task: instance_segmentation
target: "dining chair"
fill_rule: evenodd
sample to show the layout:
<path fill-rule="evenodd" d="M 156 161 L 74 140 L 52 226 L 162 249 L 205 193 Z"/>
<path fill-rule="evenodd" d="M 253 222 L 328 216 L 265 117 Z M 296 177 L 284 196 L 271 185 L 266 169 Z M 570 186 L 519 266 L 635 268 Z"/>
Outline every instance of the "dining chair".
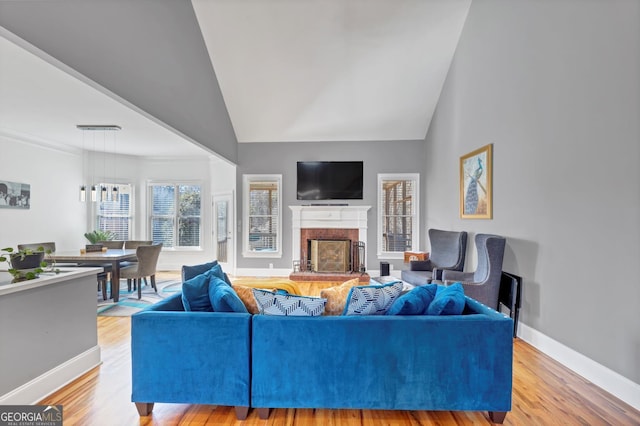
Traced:
<path fill-rule="evenodd" d="M 148 240 L 124 240 L 124 249 L 135 249 L 142 245 L 152 245 L 154 241 Z M 122 263 L 122 267 L 132 266 L 136 264 L 138 260 L 131 260 Z M 128 290 L 131 291 L 131 282 L 132 281 L 128 280 Z M 147 281 L 145 276 L 144 281 L 145 285 L 148 285 Z M 136 290 L 135 283 L 133 289 Z"/>
<path fill-rule="evenodd" d="M 149 276 L 153 290 L 157 291 L 155 279 L 157 264 L 162 247 L 162 243 L 152 245 L 139 245 L 136 249 L 136 254 L 138 262 L 120 269 L 120 279 L 127 279 L 129 290 L 131 287 L 131 281 L 134 285 L 134 290 L 137 285 L 138 299 L 141 299 L 142 280 Z"/>
<path fill-rule="evenodd" d="M 111 277 L 111 273 L 112 265 L 108 263 L 97 265 L 90 265 L 95 266 L 103 267 L 104 271 L 98 274 L 98 286 L 102 291 L 103 300 L 106 300 L 107 296 L 107 284 L 110 283 Z M 103 240 L 96 243 L 108 249 L 122 250 L 124 246 L 124 240 Z"/>
<path fill-rule="evenodd" d="M 97 243 L 109 249 L 115 249 L 122 250 L 124 246 L 125 241 L 123 240 L 106 240 L 104 241 L 100 241 Z"/>
<path fill-rule="evenodd" d="M 138 249 L 136 248 L 142 245 L 152 245 L 154 241 L 146 240 L 125 240 L 124 243 L 124 249 Z"/>

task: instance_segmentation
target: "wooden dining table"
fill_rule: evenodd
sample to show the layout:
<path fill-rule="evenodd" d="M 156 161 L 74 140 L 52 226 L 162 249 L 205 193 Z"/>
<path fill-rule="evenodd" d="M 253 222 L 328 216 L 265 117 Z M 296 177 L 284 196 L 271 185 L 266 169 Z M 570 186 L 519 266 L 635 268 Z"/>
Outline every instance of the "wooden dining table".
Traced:
<path fill-rule="evenodd" d="M 122 262 L 128 261 L 137 260 L 136 249 L 110 249 L 105 251 L 101 251 L 81 253 L 79 251 L 73 252 L 58 252 L 47 255 L 47 259 L 55 260 L 55 262 L 63 262 L 76 263 L 80 265 L 85 264 L 90 264 L 94 265 L 108 263 L 111 265 L 111 291 L 114 303 L 119 301 L 120 277 L 120 270 Z"/>

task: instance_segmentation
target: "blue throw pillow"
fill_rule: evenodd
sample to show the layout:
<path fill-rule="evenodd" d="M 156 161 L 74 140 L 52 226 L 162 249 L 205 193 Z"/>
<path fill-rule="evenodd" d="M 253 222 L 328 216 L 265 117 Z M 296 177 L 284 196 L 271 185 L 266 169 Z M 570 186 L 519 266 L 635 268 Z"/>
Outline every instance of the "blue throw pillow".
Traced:
<path fill-rule="evenodd" d="M 211 275 L 211 270 L 187 280 L 182 283 L 182 299 L 185 311 L 205 311 L 209 312 L 213 310 L 209 297 L 209 283 Z"/>
<path fill-rule="evenodd" d="M 182 266 L 182 278 L 183 282 L 191 279 L 208 271 L 215 266 L 218 265 L 218 261 L 216 260 L 211 262 L 198 265 L 189 266 L 185 265 Z"/>
<path fill-rule="evenodd" d="M 272 292 L 267 290 L 259 289 L 252 289 L 260 313 L 267 315 L 290 316 L 319 316 L 323 314 L 327 299 L 323 298 L 293 295 L 281 290 Z"/>
<path fill-rule="evenodd" d="M 396 300 L 387 311 L 385 315 L 421 315 L 426 313 L 427 309 L 435 297 L 437 289 L 437 284 L 428 284 L 430 285 L 419 286 L 399 297 Z"/>
<path fill-rule="evenodd" d="M 396 281 L 382 285 L 373 285 L 355 286 L 350 289 L 343 315 L 383 315 L 399 296 L 403 288 L 403 281 Z"/>
<path fill-rule="evenodd" d="M 214 311 L 217 312 L 231 312 L 248 313 L 247 309 L 233 288 L 226 283 L 225 281 L 214 275 L 212 275 L 209 281 L 209 299 Z"/>
<path fill-rule="evenodd" d="M 465 304 L 465 298 L 463 288 L 461 283 L 458 282 L 445 287 L 439 288 L 434 299 L 428 307 L 427 312 L 428 315 L 459 315 L 463 312 Z"/>
<path fill-rule="evenodd" d="M 226 274 L 222 269 L 217 260 L 207 263 L 191 266 L 183 265 L 182 268 L 182 282 L 186 281 L 196 276 L 204 273 L 214 268 L 214 274 L 224 280 L 227 284 L 231 285 L 231 282 Z"/>

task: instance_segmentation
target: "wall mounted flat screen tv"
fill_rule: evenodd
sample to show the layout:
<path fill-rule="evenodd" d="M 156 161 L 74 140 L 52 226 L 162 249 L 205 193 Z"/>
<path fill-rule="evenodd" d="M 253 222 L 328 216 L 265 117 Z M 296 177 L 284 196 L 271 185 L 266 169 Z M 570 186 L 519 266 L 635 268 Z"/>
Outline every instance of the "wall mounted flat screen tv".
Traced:
<path fill-rule="evenodd" d="M 338 200 L 363 199 L 363 161 L 301 161 L 297 163 L 297 200 Z"/>

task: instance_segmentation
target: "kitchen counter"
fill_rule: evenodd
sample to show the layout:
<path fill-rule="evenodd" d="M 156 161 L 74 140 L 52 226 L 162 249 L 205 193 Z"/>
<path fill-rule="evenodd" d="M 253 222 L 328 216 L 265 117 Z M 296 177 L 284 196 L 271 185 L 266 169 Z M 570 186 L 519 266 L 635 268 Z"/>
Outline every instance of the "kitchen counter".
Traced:
<path fill-rule="evenodd" d="M 60 268 L 61 273 L 43 273 L 39 278 L 12 284 L 12 276 L 6 272 L 0 272 L 0 378 L 0 405 L 35 404 L 54 391 L 100 364 L 100 349 L 97 342 L 96 295 L 97 282 L 96 275 L 103 268 Z"/>

